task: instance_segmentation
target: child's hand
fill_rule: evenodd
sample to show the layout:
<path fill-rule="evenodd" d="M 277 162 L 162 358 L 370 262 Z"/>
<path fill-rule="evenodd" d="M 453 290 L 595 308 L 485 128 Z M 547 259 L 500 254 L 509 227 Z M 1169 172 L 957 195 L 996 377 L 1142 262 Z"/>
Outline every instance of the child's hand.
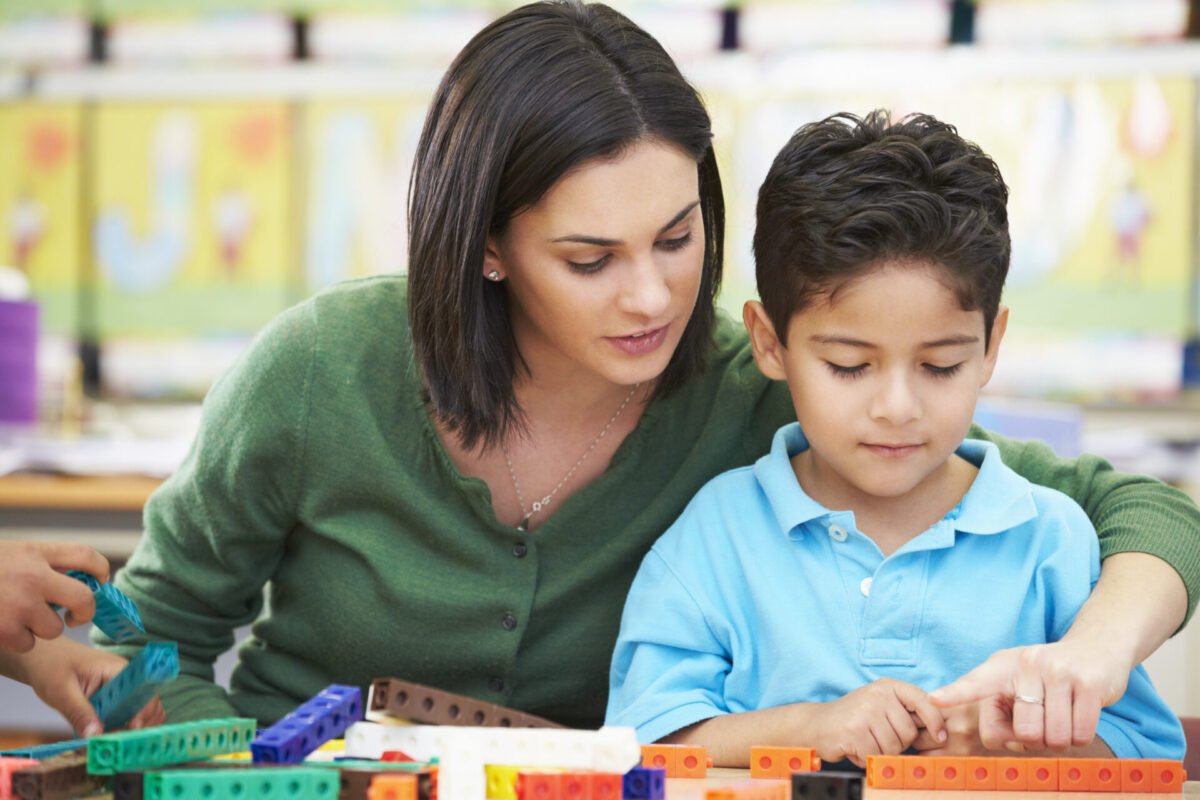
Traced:
<path fill-rule="evenodd" d="M 69 622 L 74 625 L 85 623 L 91 619 L 95 609 L 93 593 L 85 584 L 64 574 L 66 570 L 77 570 L 91 574 L 102 582 L 108 581 L 109 567 L 107 560 L 92 548 L 82 544 L 47 542 L 7 541 L 0 541 L 0 647 L 21 653 L 29 651 L 34 645 L 35 638 L 50 639 L 59 636 L 63 629 L 63 621 L 49 605 L 54 603 L 67 609 Z"/>
<path fill-rule="evenodd" d="M 52 642 L 39 641 L 34 650 L 20 657 L 22 675 L 17 676 L 32 687 L 43 702 L 60 713 L 79 736 L 90 736 L 102 732 L 103 728 L 88 698 L 103 685 L 117 675 L 128 664 L 125 659 L 115 654 L 89 647 L 69 639 L 64 638 Z M 166 718 L 160 699 L 156 697 L 131 719 L 127 727 L 133 729 L 162 724 Z"/>
<path fill-rule="evenodd" d="M 911 746 L 926 756 L 997 756 L 997 751 L 988 749 L 980 738 L 980 725 L 981 703 L 967 703 L 961 705 L 941 709 L 945 719 L 945 729 L 948 735 L 945 741 L 937 741 L 929 731 L 922 730 Z"/>
<path fill-rule="evenodd" d="M 821 759 L 827 761 L 850 760 L 858 766 L 864 766 L 868 755 L 899 755 L 917 740 L 921 725 L 934 742 L 945 738 L 943 714 L 931 702 L 926 692 L 915 685 L 890 679 L 881 679 L 856 690 L 835 701 L 822 704 L 818 712 L 816 750 Z"/>

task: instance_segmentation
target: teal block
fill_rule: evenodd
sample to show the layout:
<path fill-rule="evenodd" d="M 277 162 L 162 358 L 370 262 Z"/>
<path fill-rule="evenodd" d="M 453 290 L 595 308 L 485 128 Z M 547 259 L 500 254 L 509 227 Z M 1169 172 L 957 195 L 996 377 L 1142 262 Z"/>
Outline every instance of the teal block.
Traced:
<path fill-rule="evenodd" d="M 241 769 L 185 769 L 146 773 L 145 782 L 145 800 L 210 800 L 214 798 L 237 798 L 241 800 L 257 800 L 261 798 L 280 800 L 294 798 L 306 800 L 336 800 L 340 787 L 338 772 L 327 768 L 311 767 L 261 767 Z"/>
<path fill-rule="evenodd" d="M 121 771 L 143 770 L 207 759 L 215 756 L 245 751 L 254 737 L 255 721 L 247 718 L 225 718 L 182 723 L 96 736 L 88 740 L 88 770 L 90 774 L 106 775 Z"/>

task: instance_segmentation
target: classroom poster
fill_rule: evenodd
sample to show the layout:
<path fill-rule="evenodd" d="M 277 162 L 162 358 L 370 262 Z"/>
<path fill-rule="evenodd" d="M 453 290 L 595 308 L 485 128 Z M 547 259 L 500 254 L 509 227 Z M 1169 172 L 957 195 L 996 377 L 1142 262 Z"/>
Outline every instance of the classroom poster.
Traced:
<path fill-rule="evenodd" d="M 43 331 L 70 335 L 75 333 L 83 233 L 80 225 L 81 111 L 78 105 L 19 102 L 0 105 L 0 194 L 0 264 L 18 269 L 27 277 L 40 307 L 40 323 Z"/>
<path fill-rule="evenodd" d="M 284 103 L 227 103 L 166 105 L 112 103 L 96 111 L 96 164 L 91 243 L 97 299 L 97 329 L 102 337 L 182 338 L 254 333 L 287 304 L 295 253 L 289 241 L 293 205 L 289 172 L 290 133 L 288 112 Z"/>
<path fill-rule="evenodd" d="M 305 168 L 304 285 L 309 293 L 343 279 L 407 269 L 407 193 L 413 158 L 418 143 L 428 98 L 421 96 L 406 100 L 315 103 L 306 108 L 305 138 L 308 146 Z"/>

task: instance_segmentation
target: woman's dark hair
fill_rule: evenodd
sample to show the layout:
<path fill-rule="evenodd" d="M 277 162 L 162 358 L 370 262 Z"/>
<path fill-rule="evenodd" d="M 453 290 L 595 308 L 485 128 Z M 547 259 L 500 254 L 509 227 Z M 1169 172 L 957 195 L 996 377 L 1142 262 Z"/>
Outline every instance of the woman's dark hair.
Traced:
<path fill-rule="evenodd" d="M 919 113 L 893 124 L 887 111 L 877 109 L 861 119 L 845 112 L 799 128 L 777 156 L 758 194 L 754 248 L 758 293 L 778 336 L 785 342 L 790 319 L 820 295 L 832 296 L 840 287 L 886 260 L 911 260 L 939 266 L 964 310 L 982 310 L 988 342 L 1010 262 L 1011 247 L 1006 206 L 1008 191 L 996 163 L 976 145 L 963 139 L 953 126 Z"/>
<path fill-rule="evenodd" d="M 524 421 L 512 388 L 520 357 L 515 347 L 503 284 L 486 281 L 481 274 L 487 236 L 503 233 L 514 216 L 534 204 L 567 172 L 591 159 L 614 159 L 640 140 L 673 145 L 696 160 L 705 237 L 703 276 L 696 306 L 673 357 L 656 383 L 655 396 L 669 394 L 702 369 L 710 343 L 723 257 L 724 201 L 711 139 L 711 122 L 701 100 L 657 40 L 608 6 L 571 1 L 528 4 L 498 19 L 475 36 L 454 60 L 434 96 L 417 148 L 409 195 L 409 314 L 414 348 L 432 411 L 468 448 L 493 446 Z"/>

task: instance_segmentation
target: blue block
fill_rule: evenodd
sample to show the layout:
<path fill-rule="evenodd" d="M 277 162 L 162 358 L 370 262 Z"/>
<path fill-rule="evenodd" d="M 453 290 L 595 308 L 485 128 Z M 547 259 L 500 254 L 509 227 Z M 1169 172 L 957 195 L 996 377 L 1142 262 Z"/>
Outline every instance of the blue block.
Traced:
<path fill-rule="evenodd" d="M 298 707 L 274 725 L 259 734 L 251 744 L 253 762 L 259 764 L 301 764 L 305 757 L 326 742 L 339 736 L 353 723 L 361 719 L 363 714 L 361 691 L 358 687 L 331 685 Z"/>
<path fill-rule="evenodd" d="M 88 748 L 88 739 L 75 739 L 29 747 L 4 751 L 0 752 L 0 757 L 29 758 L 33 759 L 44 760 L 60 754 Z"/>
<path fill-rule="evenodd" d="M 636 767 L 625 773 L 623 780 L 623 797 L 627 800 L 664 800 L 666 771 L 664 768 L 643 767 Z"/>
<path fill-rule="evenodd" d="M 177 678 L 180 668 L 176 642 L 151 642 L 129 662 L 126 667 L 92 696 L 91 702 L 107 731 L 122 727 L 157 694 L 163 684 Z"/>
<path fill-rule="evenodd" d="M 87 584 L 94 594 L 96 609 L 93 622 L 97 627 L 116 642 L 125 641 L 146 631 L 135 604 L 111 582 L 102 584 L 89 574 L 73 570 L 66 574 Z"/>

